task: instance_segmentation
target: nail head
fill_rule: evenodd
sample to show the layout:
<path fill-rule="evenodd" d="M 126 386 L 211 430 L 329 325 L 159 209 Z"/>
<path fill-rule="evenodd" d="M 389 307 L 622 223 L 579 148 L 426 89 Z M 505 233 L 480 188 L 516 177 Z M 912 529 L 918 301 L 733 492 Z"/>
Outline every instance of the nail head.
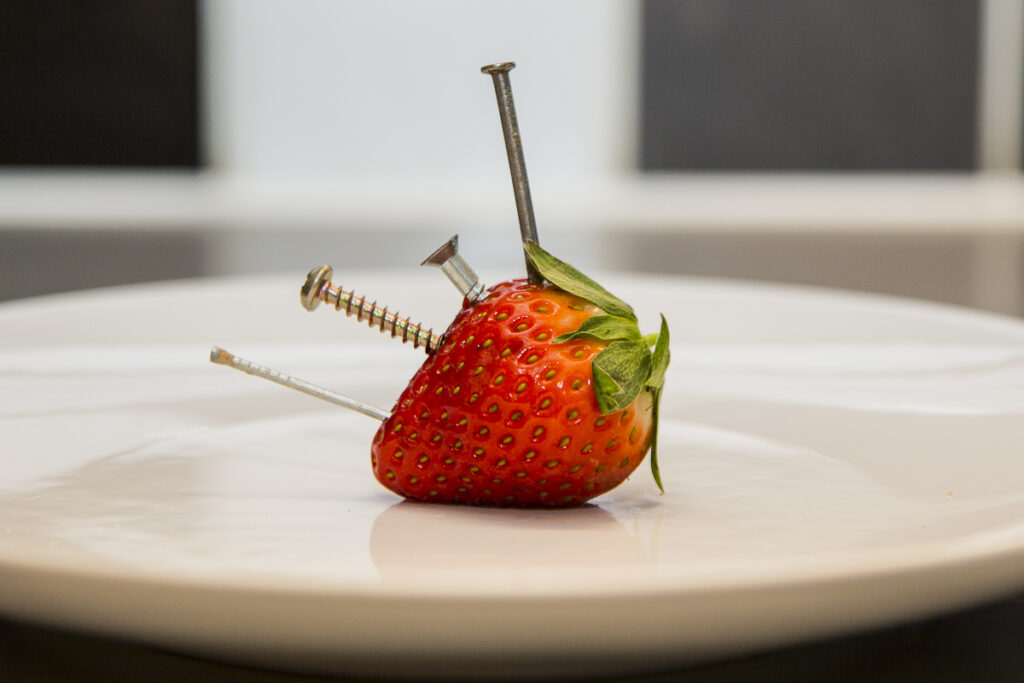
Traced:
<path fill-rule="evenodd" d="M 481 72 L 490 74 L 503 72 L 507 72 L 516 67 L 515 62 L 508 61 L 510 62 L 503 62 L 487 65 L 481 67 Z"/>

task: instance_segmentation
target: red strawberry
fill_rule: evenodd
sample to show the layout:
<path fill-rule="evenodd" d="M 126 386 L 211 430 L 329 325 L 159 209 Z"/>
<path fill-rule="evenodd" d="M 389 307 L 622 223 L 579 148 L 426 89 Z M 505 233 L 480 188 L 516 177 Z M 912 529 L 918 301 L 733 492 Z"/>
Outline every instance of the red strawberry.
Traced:
<path fill-rule="evenodd" d="M 423 364 L 399 398 L 391 416 L 382 423 L 371 450 L 374 473 L 383 485 L 404 497 L 427 501 L 524 506 L 574 506 L 615 487 L 629 476 L 655 442 L 658 399 L 668 360 L 668 331 L 664 321 L 652 355 L 649 339 L 640 335 L 632 309 L 585 276 L 531 243 L 526 249 L 536 269 L 552 284 L 533 284 L 521 279 L 497 284 L 482 301 L 465 305 L 443 336 L 442 347 Z M 651 468 L 660 487 L 654 451 Z"/>

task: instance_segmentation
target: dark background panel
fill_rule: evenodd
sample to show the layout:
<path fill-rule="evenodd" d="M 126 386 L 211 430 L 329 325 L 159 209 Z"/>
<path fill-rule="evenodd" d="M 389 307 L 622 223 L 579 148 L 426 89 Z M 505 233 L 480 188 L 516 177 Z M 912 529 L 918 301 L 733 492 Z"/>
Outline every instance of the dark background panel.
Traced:
<path fill-rule="evenodd" d="M 0 166 L 53 165 L 61 166 L 194 167 L 200 165 L 198 107 L 197 9 L 195 0 L 86 0 L 4 0 L 0 5 Z"/>
<path fill-rule="evenodd" d="M 648 170 L 966 170 L 974 168 L 979 20 L 978 2 L 967 0 L 772 0 L 646 0 L 643 7 L 643 76 L 641 166 Z"/>
<path fill-rule="evenodd" d="M 636 230 L 608 238 L 608 252 L 615 254 L 619 267 L 629 271 L 778 282 L 887 294 L 968 306 L 972 304 L 973 268 L 975 264 L 974 241 L 965 235 L 928 234 L 908 235 L 896 229 L 862 234 L 783 232 L 768 235 L 753 231 L 747 232 L 662 234 Z"/>
<path fill-rule="evenodd" d="M 75 230 L 34 228 L 0 230 L 0 301 L 50 293 L 123 284 L 196 277 L 206 275 L 204 237 L 189 229 L 170 227 L 144 230 L 82 229 Z"/>

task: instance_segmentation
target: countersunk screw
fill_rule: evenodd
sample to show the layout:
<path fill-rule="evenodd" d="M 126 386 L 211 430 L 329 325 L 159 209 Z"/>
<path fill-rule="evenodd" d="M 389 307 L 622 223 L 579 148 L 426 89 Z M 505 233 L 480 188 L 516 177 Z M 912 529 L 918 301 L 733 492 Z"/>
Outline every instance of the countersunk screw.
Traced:
<path fill-rule="evenodd" d="M 353 292 L 344 290 L 330 281 L 334 271 L 330 265 L 324 265 L 310 271 L 300 291 L 300 300 L 304 308 L 309 311 L 315 310 L 321 302 L 331 305 L 338 311 L 344 311 L 347 316 L 356 316 L 357 321 L 367 320 L 370 327 L 377 327 L 383 333 L 390 333 L 391 337 L 401 337 L 402 342 L 412 342 L 414 349 L 422 346 L 427 354 L 433 354 L 441 345 L 441 337 L 433 333 L 432 329 L 424 329 L 422 324 L 414 323 L 382 307 L 377 306 L 377 302 L 368 303 L 364 297 L 355 296 Z"/>
<path fill-rule="evenodd" d="M 458 252 L 458 235 L 454 235 L 423 261 L 420 265 L 430 265 L 439 267 L 465 298 L 472 304 L 484 296 L 486 287 L 475 272 Z"/>

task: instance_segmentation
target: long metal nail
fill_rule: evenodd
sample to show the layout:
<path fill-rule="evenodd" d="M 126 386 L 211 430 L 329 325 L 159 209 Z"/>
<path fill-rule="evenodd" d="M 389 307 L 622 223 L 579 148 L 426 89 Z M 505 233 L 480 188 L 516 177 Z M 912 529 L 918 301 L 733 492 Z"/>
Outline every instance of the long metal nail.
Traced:
<path fill-rule="evenodd" d="M 336 405 L 351 409 L 363 414 L 381 421 L 389 418 L 389 413 L 383 410 L 337 393 L 236 356 L 221 348 L 213 346 L 210 353 L 210 362 L 228 366 L 251 375 L 256 376 Z"/>
<path fill-rule="evenodd" d="M 368 303 L 364 297 L 355 296 L 352 291 L 347 292 L 330 281 L 334 270 L 327 264 L 310 271 L 300 291 L 300 299 L 304 308 L 309 311 L 315 310 L 321 302 L 331 305 L 338 311 L 344 311 L 347 316 L 356 316 L 357 321 L 367 320 L 370 327 L 378 327 L 382 333 L 390 333 L 391 337 L 400 337 L 403 343 L 411 342 L 414 348 L 423 347 L 427 354 L 433 354 L 441 344 L 441 337 L 419 323 L 413 323 L 407 318 L 400 317 L 397 313 L 389 312 L 386 307 L 379 307 L 376 302 Z"/>
<path fill-rule="evenodd" d="M 465 298 L 472 304 L 484 296 L 485 286 L 475 272 L 458 252 L 458 235 L 454 235 L 446 242 L 423 261 L 420 265 L 430 265 L 439 267 Z"/>
<path fill-rule="evenodd" d="M 529 241 L 539 242 L 527 175 L 521 139 L 508 72 L 515 67 L 515 62 L 502 62 L 481 67 L 481 72 L 492 75 L 513 186 L 522 241 L 524 245 Z M 526 258 L 527 275 L 530 282 L 541 283 L 542 277 Z"/>

